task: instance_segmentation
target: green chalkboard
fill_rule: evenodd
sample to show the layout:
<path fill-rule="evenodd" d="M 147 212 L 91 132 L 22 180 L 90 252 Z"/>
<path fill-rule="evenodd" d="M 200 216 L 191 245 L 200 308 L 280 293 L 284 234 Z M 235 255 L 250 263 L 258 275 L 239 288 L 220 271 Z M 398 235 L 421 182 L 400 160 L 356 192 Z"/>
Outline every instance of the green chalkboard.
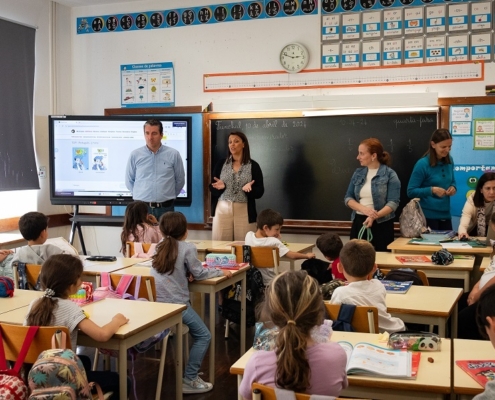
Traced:
<path fill-rule="evenodd" d="M 397 114 L 280 118 L 210 119 L 211 139 L 211 168 L 228 154 L 227 142 L 229 133 L 236 130 L 244 132 L 248 137 L 252 158 L 260 164 L 264 176 L 265 194 L 257 203 L 257 209 L 272 208 L 282 213 L 285 219 L 319 221 L 350 221 L 351 210 L 344 205 L 344 198 L 352 173 L 360 166 L 356 158 L 359 144 L 364 138 L 377 137 L 392 156 L 392 167 L 397 173 L 402 184 L 400 209 L 397 213 L 397 220 L 403 206 L 408 202 L 406 190 L 410 175 L 416 162 L 428 148 L 428 142 L 432 133 L 437 127 L 437 113 L 415 113 L 413 114 Z"/>

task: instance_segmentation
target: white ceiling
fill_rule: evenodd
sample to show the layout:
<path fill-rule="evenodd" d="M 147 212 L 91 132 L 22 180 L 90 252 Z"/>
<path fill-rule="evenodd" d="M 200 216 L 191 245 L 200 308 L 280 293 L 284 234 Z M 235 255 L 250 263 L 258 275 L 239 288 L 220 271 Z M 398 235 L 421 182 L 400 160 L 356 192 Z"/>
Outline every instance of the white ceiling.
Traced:
<path fill-rule="evenodd" d="M 144 0 L 55 0 L 56 2 L 66 6 L 73 7 L 83 6 L 96 5 L 112 4 L 116 3 L 135 2 L 140 2 Z"/>

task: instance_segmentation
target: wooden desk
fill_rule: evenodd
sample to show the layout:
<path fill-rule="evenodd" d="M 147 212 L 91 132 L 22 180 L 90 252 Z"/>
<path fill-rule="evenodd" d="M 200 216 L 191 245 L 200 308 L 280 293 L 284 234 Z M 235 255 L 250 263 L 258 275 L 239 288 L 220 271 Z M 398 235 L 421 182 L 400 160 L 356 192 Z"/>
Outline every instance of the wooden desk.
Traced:
<path fill-rule="evenodd" d="M 483 387 L 479 384 L 459 367 L 455 363 L 456 360 L 495 360 L 495 351 L 490 341 L 457 339 L 453 340 L 453 386 L 454 394 L 460 395 L 461 399 L 469 399 L 483 391 Z"/>
<path fill-rule="evenodd" d="M 479 268 L 480 272 L 484 272 L 484 271 L 489 265 L 491 261 L 491 258 L 489 257 L 484 257 L 482 260 L 481 264 Z"/>
<path fill-rule="evenodd" d="M 186 309 L 186 305 L 152 302 L 143 302 L 114 299 L 104 299 L 104 300 L 92 303 L 82 308 L 89 313 L 91 319 L 97 324 L 101 326 L 109 322 L 118 309 L 129 319 L 129 323 L 120 327 L 110 340 L 104 343 L 96 341 L 81 332 L 78 335 L 78 345 L 93 347 L 102 347 L 119 351 L 118 365 L 120 394 L 121 400 L 125 400 L 127 396 L 127 349 L 144 340 L 162 331 L 175 325 L 177 330 L 174 339 L 176 343 L 176 400 L 182 400 L 182 311 Z M 160 399 L 161 386 L 163 371 L 159 371 L 156 399 Z"/>
<path fill-rule="evenodd" d="M 220 277 L 212 278 L 200 281 L 194 281 L 189 284 L 189 292 L 201 293 L 202 299 L 200 316 L 204 321 L 204 294 L 209 294 L 209 326 L 211 334 L 210 352 L 209 359 L 209 378 L 211 383 L 214 384 L 215 372 L 215 321 L 216 314 L 215 309 L 216 303 L 215 294 L 219 291 L 237 282 L 241 281 L 242 288 L 241 305 L 241 324 L 240 331 L 241 335 L 240 342 L 241 355 L 245 353 L 246 333 L 246 291 L 247 285 L 246 272 L 251 267 L 247 266 L 233 272 L 233 276 L 229 278 L 224 276 Z"/>
<path fill-rule="evenodd" d="M 0 249 L 9 249 L 14 247 L 18 247 L 21 245 L 27 244 L 27 241 L 23 238 L 21 234 L 17 232 L 13 233 L 14 232 L 2 232 L 4 233 L 0 233 Z"/>
<path fill-rule="evenodd" d="M 412 286 L 406 294 L 395 294 L 387 293 L 386 301 L 388 312 L 394 316 L 400 318 L 406 323 L 417 323 L 431 325 L 437 325 L 439 330 L 439 335 L 444 339 L 446 335 L 446 323 L 451 316 L 451 338 L 457 337 L 457 303 L 463 292 L 461 288 L 451 288 L 428 286 Z"/>
<path fill-rule="evenodd" d="M 404 254 L 384 252 L 376 252 L 376 262 L 378 267 L 390 269 L 407 268 L 418 269 L 424 271 L 427 277 L 449 279 L 461 279 L 464 283 L 464 291 L 468 293 L 470 284 L 470 273 L 472 272 L 475 260 L 474 256 L 470 259 L 454 259 L 453 263 L 449 265 L 435 265 L 433 262 L 417 264 L 403 264 L 397 260 L 396 256 L 406 256 L 409 254 Z M 432 253 L 423 255 L 430 257 Z M 487 258 L 483 258 L 484 261 Z"/>
<path fill-rule="evenodd" d="M 94 276 L 96 281 L 96 286 L 99 287 L 100 285 L 100 275 L 102 272 L 111 273 L 133 265 L 146 260 L 147 259 L 117 257 L 117 260 L 112 262 L 92 261 L 88 261 L 85 257 L 81 257 L 84 266 L 83 273 L 85 275 Z"/>
<path fill-rule="evenodd" d="M 196 246 L 198 253 L 198 259 L 205 262 L 206 254 L 210 252 L 208 249 L 220 247 L 220 248 L 224 246 L 231 241 L 223 241 L 203 240 L 187 240 L 187 242 L 192 243 Z"/>
<path fill-rule="evenodd" d="M 287 247 L 288 247 L 290 251 L 297 252 L 303 254 L 307 253 L 312 251 L 315 245 L 314 244 L 298 243 L 287 243 Z M 207 253 L 231 253 L 231 245 L 245 244 L 241 241 L 237 241 L 235 242 L 226 242 L 218 247 L 212 248 L 207 248 Z M 289 262 L 291 272 L 295 269 L 295 264 L 296 260 L 286 257 L 281 257 L 280 261 Z"/>
<path fill-rule="evenodd" d="M 393 400 L 407 400 L 419 398 L 430 399 L 444 399 L 445 395 L 450 393 L 451 387 L 451 341 L 447 339 L 442 339 L 441 351 L 432 353 L 422 353 L 417 380 L 382 378 L 374 376 L 354 375 L 348 375 L 349 387 L 341 392 L 341 396 Z M 378 343 L 376 334 L 348 332 L 333 332 L 331 341 L 347 341 L 354 344 L 362 341 L 385 347 L 385 344 Z M 230 373 L 238 376 L 238 385 L 240 384 L 247 362 L 254 352 L 252 348 L 231 366 Z M 434 364 L 427 361 L 428 357 L 434 358 Z"/>
<path fill-rule="evenodd" d="M 409 254 L 413 253 L 417 254 L 419 253 L 426 254 L 430 254 L 443 248 L 439 245 L 431 245 L 411 244 L 407 243 L 412 239 L 408 238 L 400 237 L 395 240 L 386 247 L 394 253 L 405 253 Z M 492 247 L 475 247 L 471 248 L 450 248 L 447 250 L 453 254 L 465 254 L 479 256 L 484 257 L 490 255 L 492 251 Z"/>
<path fill-rule="evenodd" d="M 17 309 L 28 306 L 31 302 L 31 301 L 39 298 L 43 296 L 44 292 L 40 291 L 29 290 L 15 289 L 13 297 L 9 298 L 0 298 L 0 314 L 1 314 Z"/>
<path fill-rule="evenodd" d="M 176 325 L 177 332 L 174 340 L 176 344 L 176 400 L 182 400 L 182 318 L 182 312 L 186 307 L 185 305 L 151 302 L 143 302 L 114 299 L 104 299 L 82 307 L 96 324 L 102 326 L 108 323 L 119 309 L 129 319 L 129 323 L 119 328 L 119 329 L 108 342 L 98 342 L 79 331 L 77 344 L 89 347 L 102 347 L 119 351 L 118 364 L 120 399 L 125 400 L 127 396 L 127 349 L 144 340 L 170 327 Z M 0 321 L 11 324 L 23 324 L 29 307 L 25 306 L 11 311 L 0 314 Z M 156 400 L 160 399 L 161 384 L 164 370 L 158 372 L 158 380 Z"/>

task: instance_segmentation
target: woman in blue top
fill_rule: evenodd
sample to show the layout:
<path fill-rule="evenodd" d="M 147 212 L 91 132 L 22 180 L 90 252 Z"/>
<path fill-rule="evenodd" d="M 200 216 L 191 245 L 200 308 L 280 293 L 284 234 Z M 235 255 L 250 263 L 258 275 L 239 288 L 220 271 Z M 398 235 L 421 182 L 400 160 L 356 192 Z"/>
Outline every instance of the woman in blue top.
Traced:
<path fill-rule="evenodd" d="M 426 219 L 428 227 L 434 230 L 452 230 L 452 225 L 450 207 L 450 197 L 456 194 L 456 185 L 453 171 L 454 167 L 453 158 L 449 155 L 452 144 L 452 137 L 450 133 L 447 129 L 438 129 L 433 132 L 430 142 L 429 150 L 425 154 L 415 165 L 411 175 L 407 190 L 407 194 L 409 198 L 420 198 L 420 204 Z"/>
<path fill-rule="evenodd" d="M 400 190 L 401 184 L 395 171 L 389 167 L 391 160 L 389 153 L 383 150 L 381 142 L 375 138 L 370 138 L 362 141 L 359 146 L 357 159 L 362 166 L 353 173 L 344 201 L 347 206 L 353 210 L 351 218 L 353 222 L 350 234 L 350 239 L 357 238 L 360 230 L 364 226 L 371 228 L 373 236 L 371 242 L 377 251 L 386 251 L 388 246 L 394 239 L 394 232 L 393 219 L 400 200 Z"/>

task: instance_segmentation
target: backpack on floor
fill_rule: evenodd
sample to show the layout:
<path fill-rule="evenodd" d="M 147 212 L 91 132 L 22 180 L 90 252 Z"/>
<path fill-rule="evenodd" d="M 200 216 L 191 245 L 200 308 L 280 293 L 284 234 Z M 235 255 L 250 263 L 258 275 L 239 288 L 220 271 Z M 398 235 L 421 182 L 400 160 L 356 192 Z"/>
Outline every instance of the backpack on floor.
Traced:
<path fill-rule="evenodd" d="M 82 363 L 76 354 L 70 349 L 60 349 L 52 348 L 41 353 L 28 374 L 28 381 L 31 392 L 28 400 L 54 400 L 58 399 L 71 400 L 90 400 L 94 398 L 91 392 L 92 387 L 96 388 L 99 399 L 103 400 L 103 394 L 99 385 L 92 383 L 88 383 L 86 373 Z M 65 333 L 62 331 L 62 343 L 65 343 Z M 56 347 L 55 340 L 55 336 L 52 339 L 52 347 Z"/>
<path fill-rule="evenodd" d="M 0 399 L 19 400 L 24 400 L 28 399 L 29 391 L 27 386 L 20 374 L 21 369 L 30 346 L 37 332 L 39 327 L 35 326 L 31 326 L 28 330 L 21 349 L 13 369 L 7 369 L 5 353 L 2 335 L 0 328 Z"/>
<path fill-rule="evenodd" d="M 246 293 L 246 326 L 249 327 L 254 326 L 256 322 L 255 309 L 257 303 L 262 299 L 265 287 L 263 281 L 262 273 L 252 265 L 246 273 L 247 288 Z M 241 282 L 236 282 L 225 294 L 222 307 L 222 316 L 226 319 L 240 325 L 241 319 L 241 301 L 242 287 Z M 251 263 L 251 246 L 243 246 L 243 262 Z"/>
<path fill-rule="evenodd" d="M 415 198 L 410 201 L 403 209 L 399 219 L 400 225 L 400 230 L 401 236 L 409 238 L 421 237 L 421 233 L 423 233 L 427 230 L 427 226 L 426 219 L 419 203 L 419 199 Z"/>

